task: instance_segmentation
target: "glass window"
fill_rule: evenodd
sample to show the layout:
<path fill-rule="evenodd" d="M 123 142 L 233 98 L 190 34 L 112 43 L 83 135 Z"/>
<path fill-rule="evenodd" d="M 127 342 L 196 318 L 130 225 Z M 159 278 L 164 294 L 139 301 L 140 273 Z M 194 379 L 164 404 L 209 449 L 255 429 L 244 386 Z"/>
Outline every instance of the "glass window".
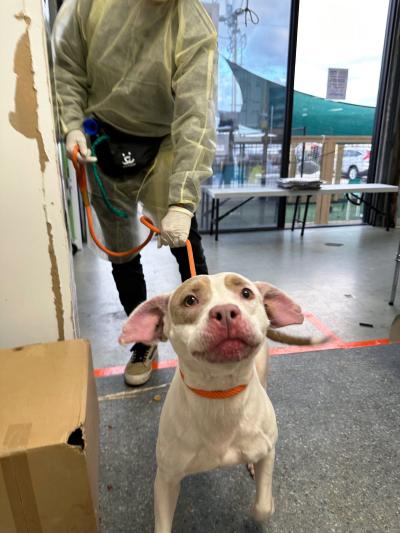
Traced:
<path fill-rule="evenodd" d="M 389 0 L 377 2 L 361 0 L 301 0 L 299 16 L 291 145 L 289 174 L 298 176 L 311 174 L 328 183 L 360 183 L 367 180 L 371 148 L 373 128 Z M 321 199 L 316 200 L 309 212 L 308 220 L 316 223 L 362 221 L 362 207 L 349 204 L 344 196 L 334 196 L 321 210 Z M 291 221 L 292 207 L 289 201 L 286 213 L 287 222 Z"/>
<path fill-rule="evenodd" d="M 221 0 L 204 3 L 217 28 L 219 45 L 217 149 L 213 177 L 205 184 L 220 187 L 243 187 L 275 181 L 280 172 L 282 135 L 285 110 L 285 92 L 290 10 L 291 0 L 252 0 L 248 2 L 250 11 L 246 11 L 244 0 Z M 277 199 L 253 199 L 233 212 L 221 222 L 221 228 L 246 228 L 276 225 L 277 217 Z M 221 208 L 221 214 L 243 202 L 230 199 Z M 209 218 L 202 216 L 202 229 L 207 227 Z"/>

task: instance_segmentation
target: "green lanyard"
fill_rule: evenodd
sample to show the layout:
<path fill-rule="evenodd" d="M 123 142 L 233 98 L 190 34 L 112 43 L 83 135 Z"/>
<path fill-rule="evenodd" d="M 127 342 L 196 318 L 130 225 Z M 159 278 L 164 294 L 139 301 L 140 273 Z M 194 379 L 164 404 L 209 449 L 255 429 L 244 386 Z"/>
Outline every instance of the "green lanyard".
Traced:
<path fill-rule="evenodd" d="M 94 176 L 100 190 L 101 195 L 104 202 L 108 209 L 115 215 L 121 218 L 128 219 L 128 214 L 124 211 L 113 206 L 109 198 L 105 188 L 98 171 L 96 163 L 91 163 Z M 91 146 L 92 146 L 93 153 L 96 157 L 96 146 L 104 140 L 108 140 L 110 136 L 102 135 L 93 142 Z"/>

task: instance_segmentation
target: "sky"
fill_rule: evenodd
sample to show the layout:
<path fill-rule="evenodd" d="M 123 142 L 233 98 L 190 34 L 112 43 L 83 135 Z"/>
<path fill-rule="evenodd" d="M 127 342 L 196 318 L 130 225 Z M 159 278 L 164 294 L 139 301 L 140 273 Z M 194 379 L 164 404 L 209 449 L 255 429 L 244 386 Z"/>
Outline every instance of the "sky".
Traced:
<path fill-rule="evenodd" d="M 382 53 L 389 0 L 301 0 L 300 5 L 295 84 L 295 90 L 322 97 L 326 96 L 328 68 L 349 68 L 346 102 L 364 105 L 375 106 L 378 88 Z M 256 12 L 260 20 L 256 26 L 250 22 L 245 26 L 243 14 L 238 16 L 238 27 L 240 31 L 237 41 L 238 45 L 237 50 L 238 63 L 250 71 L 279 83 L 285 84 L 290 8 L 290 0 L 249 0 L 249 7 Z M 229 68 L 221 56 L 219 78 L 219 108 L 227 110 L 231 108 L 232 94 L 232 82 Z M 220 20 L 218 28 L 219 36 L 219 47 L 221 55 L 233 59 L 232 53 L 229 49 L 229 32 L 226 24 Z M 226 6 L 232 2 L 234 10 L 245 4 L 244 0 L 219 0 L 219 16 L 227 15 Z M 237 88 L 237 109 L 240 109 L 241 101 L 240 90 Z"/>
<path fill-rule="evenodd" d="M 349 72 L 346 101 L 352 103 L 375 106 L 378 88 L 389 0 L 301 0 L 299 23 L 295 88 L 300 91 L 326 97 L 327 67 L 348 68 Z"/>

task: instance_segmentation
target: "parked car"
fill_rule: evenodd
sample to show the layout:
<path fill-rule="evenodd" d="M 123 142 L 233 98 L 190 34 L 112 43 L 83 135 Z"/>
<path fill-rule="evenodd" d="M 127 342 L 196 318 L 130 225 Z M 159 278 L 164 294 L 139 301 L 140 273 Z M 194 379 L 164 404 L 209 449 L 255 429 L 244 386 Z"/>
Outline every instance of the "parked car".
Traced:
<path fill-rule="evenodd" d="M 357 179 L 361 179 L 362 181 L 366 181 L 370 160 L 370 150 L 361 148 L 344 148 L 343 154 L 342 169 L 342 173 L 349 181 L 353 181 Z"/>

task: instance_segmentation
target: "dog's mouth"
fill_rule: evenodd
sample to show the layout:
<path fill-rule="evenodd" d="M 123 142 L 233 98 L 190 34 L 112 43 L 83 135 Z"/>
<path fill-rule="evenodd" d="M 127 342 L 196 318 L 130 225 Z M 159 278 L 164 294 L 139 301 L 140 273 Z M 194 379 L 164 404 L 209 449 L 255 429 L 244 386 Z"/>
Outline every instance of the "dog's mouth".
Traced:
<path fill-rule="evenodd" d="M 238 362 L 251 356 L 255 348 L 255 344 L 248 339 L 240 337 L 228 337 L 213 343 L 209 343 L 208 346 L 201 350 L 197 350 L 191 353 L 193 356 L 200 359 L 206 360 L 213 363 L 221 363 Z"/>

